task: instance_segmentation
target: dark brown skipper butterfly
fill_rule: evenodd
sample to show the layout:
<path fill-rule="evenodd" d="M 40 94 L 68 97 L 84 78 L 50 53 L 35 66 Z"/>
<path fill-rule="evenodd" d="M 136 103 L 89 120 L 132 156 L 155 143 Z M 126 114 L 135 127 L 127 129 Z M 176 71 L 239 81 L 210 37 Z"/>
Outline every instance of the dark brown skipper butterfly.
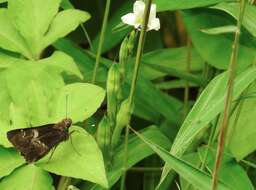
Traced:
<path fill-rule="evenodd" d="M 63 119 L 61 122 L 54 124 L 49 124 L 41 126 L 29 128 L 25 128 L 12 130 L 7 132 L 7 138 L 21 154 L 25 159 L 27 163 L 31 163 L 36 161 L 43 157 L 53 148 L 55 149 L 59 143 L 68 140 L 69 136 L 70 135 L 68 130 L 72 123 L 72 120 L 69 118 L 65 118 L 67 119 Z"/>

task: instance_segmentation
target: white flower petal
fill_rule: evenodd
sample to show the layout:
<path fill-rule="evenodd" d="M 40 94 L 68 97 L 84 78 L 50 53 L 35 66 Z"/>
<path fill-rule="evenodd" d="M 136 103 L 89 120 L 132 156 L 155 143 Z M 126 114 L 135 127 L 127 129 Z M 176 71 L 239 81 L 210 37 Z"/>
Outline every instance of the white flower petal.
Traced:
<path fill-rule="evenodd" d="M 129 13 L 121 17 L 122 22 L 126 24 L 134 26 L 136 22 L 136 18 L 134 14 L 133 13 Z"/>
<path fill-rule="evenodd" d="M 159 18 L 155 18 L 151 20 L 151 21 L 148 25 L 148 31 L 151 30 L 159 30 L 160 28 L 160 22 Z"/>
<path fill-rule="evenodd" d="M 152 19 L 156 17 L 156 4 L 152 4 L 151 6 L 149 19 Z"/>
<path fill-rule="evenodd" d="M 145 8 L 145 3 L 142 1 L 137 1 L 134 3 L 133 10 L 133 11 L 136 16 L 141 16 L 139 17 L 143 16 Z"/>
<path fill-rule="evenodd" d="M 141 30 L 141 26 L 143 22 L 144 11 L 145 9 L 145 4 L 143 1 L 137 0 L 134 4 L 133 9 L 133 13 L 129 13 L 121 17 L 122 22 L 126 24 L 134 26 L 136 29 Z M 160 28 L 160 22 L 158 18 L 156 18 L 156 4 L 152 4 L 150 10 L 149 20 L 147 28 L 147 31 L 152 30 L 159 30 Z"/>

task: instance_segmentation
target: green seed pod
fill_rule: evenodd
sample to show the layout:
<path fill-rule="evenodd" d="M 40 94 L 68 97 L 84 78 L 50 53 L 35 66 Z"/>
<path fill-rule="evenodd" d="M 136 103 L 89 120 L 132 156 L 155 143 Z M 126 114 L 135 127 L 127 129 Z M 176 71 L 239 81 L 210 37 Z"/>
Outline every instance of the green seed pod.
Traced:
<path fill-rule="evenodd" d="M 129 104 L 129 100 L 127 99 L 122 102 L 120 109 L 117 114 L 116 121 L 116 125 L 113 133 L 112 140 L 112 147 L 115 147 L 118 143 L 122 130 L 125 126 L 129 124 L 131 115 L 130 110 Z"/>
<path fill-rule="evenodd" d="M 127 45 L 128 53 L 128 55 L 131 55 L 133 51 L 134 47 L 135 36 L 136 36 L 135 30 L 134 30 L 130 33 Z"/>
<path fill-rule="evenodd" d="M 110 146 L 111 134 L 111 129 L 108 118 L 104 116 L 100 122 L 98 126 L 96 134 L 96 138 L 97 142 L 103 153 L 107 153 L 108 152 L 109 144 Z"/>
<path fill-rule="evenodd" d="M 107 85 L 107 113 L 110 123 L 110 125 L 113 127 L 115 125 L 115 121 L 117 109 L 118 104 L 117 99 L 118 94 L 120 89 L 120 74 L 119 69 L 117 64 L 113 64 L 109 70 L 108 74 Z"/>
<path fill-rule="evenodd" d="M 127 36 L 123 41 L 120 48 L 119 53 L 119 61 L 120 69 L 121 81 L 123 81 L 125 76 L 125 65 L 127 61 L 128 57 L 128 47 L 127 49 L 128 42 L 129 40 Z"/>

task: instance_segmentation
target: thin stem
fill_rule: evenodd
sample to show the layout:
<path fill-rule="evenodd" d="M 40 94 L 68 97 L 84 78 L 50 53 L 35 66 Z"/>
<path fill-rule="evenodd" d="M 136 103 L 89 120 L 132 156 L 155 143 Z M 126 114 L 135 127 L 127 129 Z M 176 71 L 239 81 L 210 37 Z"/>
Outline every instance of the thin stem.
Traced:
<path fill-rule="evenodd" d="M 128 102 L 128 106 L 129 114 L 131 114 L 132 110 L 136 87 L 138 77 L 139 69 L 141 61 L 144 45 L 146 34 L 148 23 L 150 11 L 152 0 L 148 0 L 146 3 L 145 9 L 143 17 L 143 21 L 142 28 L 139 38 L 138 46 L 136 56 L 133 74 L 133 78 L 132 79 L 130 92 Z M 121 186 L 121 190 L 123 190 L 125 185 L 125 181 L 127 164 L 127 157 L 128 147 L 129 129 L 127 124 L 126 128 L 126 132 L 125 149 L 126 155 L 124 155 L 124 164 L 123 168 L 125 169 L 122 177 Z"/>
<path fill-rule="evenodd" d="M 138 75 L 141 59 L 144 46 L 144 45 L 146 34 L 147 27 L 149 18 L 150 8 L 152 1 L 153 0 L 148 0 L 146 4 L 144 15 L 144 18 L 142 30 L 139 37 L 138 47 L 137 50 L 135 64 L 134 68 L 133 75 L 130 92 L 129 97 L 129 106 L 131 109 L 134 98 L 136 86 Z"/>
<path fill-rule="evenodd" d="M 123 190 L 125 189 L 125 185 L 126 173 L 127 168 L 128 154 L 128 148 L 129 132 L 129 127 L 127 124 L 125 134 L 125 140 L 124 151 L 123 170 L 124 173 L 121 180 L 121 188 L 119 189 Z"/>
<path fill-rule="evenodd" d="M 235 37 L 234 42 L 232 47 L 232 51 L 230 61 L 228 72 L 229 72 L 229 77 L 227 87 L 227 92 L 225 100 L 225 104 L 222 123 L 221 124 L 220 132 L 216 158 L 215 164 L 213 172 L 212 186 L 212 190 L 217 190 L 218 175 L 221 164 L 222 157 L 225 144 L 226 134 L 228 127 L 228 125 L 230 113 L 232 98 L 234 82 L 235 77 L 236 73 L 236 67 L 238 52 L 239 43 L 240 35 L 240 31 L 242 23 L 244 13 L 245 9 L 245 0 L 241 0 L 240 3 L 240 8 L 239 17 L 237 23 L 237 30 L 235 34 Z"/>
<path fill-rule="evenodd" d="M 97 48 L 96 62 L 94 68 L 92 79 L 92 83 L 94 84 L 96 80 L 97 71 L 99 66 L 101 55 L 103 45 L 104 41 L 105 34 L 108 18 L 109 13 L 110 5 L 111 0 L 107 0 L 105 10 L 103 21 L 100 37 L 99 41 L 98 50 Z"/>
<path fill-rule="evenodd" d="M 187 79 L 184 91 L 184 118 L 185 118 L 189 110 L 189 82 Z M 191 41 L 189 38 L 187 41 L 187 53 L 186 68 L 186 72 L 189 73 L 190 73 L 191 61 Z"/>
<path fill-rule="evenodd" d="M 83 24 L 80 25 L 85 36 L 89 44 L 90 49 L 93 51 L 93 48 L 91 40 L 89 35 Z"/>

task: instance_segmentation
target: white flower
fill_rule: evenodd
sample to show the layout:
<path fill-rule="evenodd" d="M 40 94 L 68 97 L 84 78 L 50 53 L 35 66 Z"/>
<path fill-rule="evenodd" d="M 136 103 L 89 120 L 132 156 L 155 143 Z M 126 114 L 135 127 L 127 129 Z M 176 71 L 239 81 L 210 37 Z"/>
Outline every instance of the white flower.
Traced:
<path fill-rule="evenodd" d="M 136 1 L 134 4 L 133 9 L 133 13 L 129 13 L 121 17 L 122 22 L 126 24 L 134 26 L 135 28 L 140 30 L 143 22 L 143 19 L 145 7 L 145 3 L 142 1 Z M 156 4 L 152 4 L 151 6 L 149 18 L 147 31 L 152 30 L 159 30 L 160 28 L 160 23 L 159 18 L 156 18 Z"/>

